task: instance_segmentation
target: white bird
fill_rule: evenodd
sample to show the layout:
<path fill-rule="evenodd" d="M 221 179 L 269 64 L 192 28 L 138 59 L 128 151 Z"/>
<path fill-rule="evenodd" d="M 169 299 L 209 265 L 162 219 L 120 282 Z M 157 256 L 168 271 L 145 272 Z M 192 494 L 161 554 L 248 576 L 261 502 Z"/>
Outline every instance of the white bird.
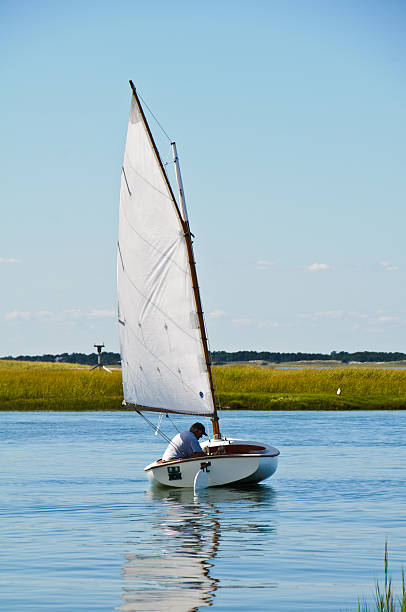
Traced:
<path fill-rule="evenodd" d="M 336 394 L 337 392 L 338 397 L 341 393 L 341 388 L 338 388 Z"/>

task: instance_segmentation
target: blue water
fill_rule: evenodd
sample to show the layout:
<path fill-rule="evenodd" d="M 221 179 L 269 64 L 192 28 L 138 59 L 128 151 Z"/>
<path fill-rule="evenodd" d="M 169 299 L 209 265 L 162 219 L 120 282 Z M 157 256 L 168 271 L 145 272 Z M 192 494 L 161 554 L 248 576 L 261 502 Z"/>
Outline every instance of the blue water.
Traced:
<path fill-rule="evenodd" d="M 282 450 L 278 472 L 272 479 L 249 489 L 212 489 L 196 500 L 190 490 L 151 490 L 142 468 L 161 453 L 165 445 L 137 415 L 126 413 L 1 413 L 0 458 L 1 516 L 0 609 L 7 611 L 76 611 L 139 610 L 191 611 L 211 606 L 213 610 L 310 611 L 357 610 L 357 598 L 372 600 L 375 579 L 382 576 L 385 538 L 388 538 L 390 569 L 398 592 L 401 566 L 406 566 L 406 411 L 376 412 L 246 412 L 224 413 L 223 424 L 226 434 L 267 441 Z M 171 423 L 165 419 L 165 431 L 174 434 Z M 180 418 L 180 425 L 190 425 L 190 418 Z"/>

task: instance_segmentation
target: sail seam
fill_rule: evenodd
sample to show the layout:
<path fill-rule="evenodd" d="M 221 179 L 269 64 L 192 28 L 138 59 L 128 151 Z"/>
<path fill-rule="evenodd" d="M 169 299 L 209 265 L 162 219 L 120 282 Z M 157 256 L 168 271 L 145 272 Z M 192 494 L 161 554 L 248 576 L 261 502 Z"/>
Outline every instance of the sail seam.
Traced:
<path fill-rule="evenodd" d="M 177 323 L 171 316 L 166 313 L 156 304 L 150 299 L 149 304 L 154 307 L 167 319 L 176 327 L 182 332 L 193 340 L 200 343 L 200 340 L 186 330 Z M 137 287 L 125 271 L 124 269 L 123 271 L 126 277 L 130 283 L 139 294 L 147 301 L 148 299 Z"/>
<path fill-rule="evenodd" d="M 149 181 L 141 174 L 129 163 L 127 164 L 129 165 L 131 169 L 137 176 L 154 190 L 166 198 L 171 201 L 171 202 L 173 206 L 173 199 L 169 192 L 169 191 L 164 192 L 162 191 L 152 183 Z M 131 191 L 130 194 L 131 196 Z"/>
<path fill-rule="evenodd" d="M 120 259 L 123 271 L 124 271 L 124 266 L 123 259 L 122 255 L 119 240 L 118 242 L 118 249 L 120 257 Z"/>
<path fill-rule="evenodd" d="M 142 240 L 150 247 L 157 252 L 160 256 L 168 261 L 170 261 L 181 271 L 188 276 L 188 271 L 179 265 L 174 259 L 167 255 L 153 244 L 147 240 L 144 236 L 137 231 L 129 219 L 127 213 L 126 207 L 124 206 L 122 207 L 124 214 L 124 216 L 129 226 L 136 235 Z"/>
<path fill-rule="evenodd" d="M 178 380 L 178 375 L 160 358 L 147 347 L 140 338 L 136 335 L 135 331 L 130 327 L 132 326 L 126 325 L 127 328 L 132 334 L 138 342 L 140 344 L 144 347 L 144 349 L 158 361 Z M 187 383 L 182 379 L 182 384 L 194 395 L 200 400 L 201 398 L 198 392 L 197 392 Z M 127 368 L 131 371 L 133 369 L 127 362 Z M 161 409 L 164 410 L 166 409 Z"/>
<path fill-rule="evenodd" d="M 166 313 L 155 303 L 144 295 L 142 292 L 135 284 L 123 268 L 123 272 L 130 283 L 135 290 L 143 297 L 145 301 L 149 300 L 149 304 L 158 310 L 163 316 L 163 317 L 167 319 L 183 333 L 192 339 L 200 344 L 200 340 L 186 330 L 177 323 L 171 316 Z"/>
<path fill-rule="evenodd" d="M 128 191 L 129 195 L 132 196 L 132 194 L 130 190 L 126 175 L 125 171 L 124 166 L 122 166 L 122 170 L 126 184 Z"/>

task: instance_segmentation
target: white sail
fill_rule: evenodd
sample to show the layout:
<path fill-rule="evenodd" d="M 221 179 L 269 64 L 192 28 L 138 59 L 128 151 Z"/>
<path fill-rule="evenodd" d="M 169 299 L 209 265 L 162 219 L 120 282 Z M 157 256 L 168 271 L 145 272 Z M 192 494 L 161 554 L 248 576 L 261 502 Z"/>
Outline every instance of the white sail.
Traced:
<path fill-rule="evenodd" d="M 183 224 L 137 99 L 133 94 L 131 104 L 121 181 L 118 258 L 118 282 L 119 320 L 124 396 L 126 402 L 138 405 L 144 410 L 155 410 L 201 415 L 213 415 L 214 408 L 193 290 Z"/>

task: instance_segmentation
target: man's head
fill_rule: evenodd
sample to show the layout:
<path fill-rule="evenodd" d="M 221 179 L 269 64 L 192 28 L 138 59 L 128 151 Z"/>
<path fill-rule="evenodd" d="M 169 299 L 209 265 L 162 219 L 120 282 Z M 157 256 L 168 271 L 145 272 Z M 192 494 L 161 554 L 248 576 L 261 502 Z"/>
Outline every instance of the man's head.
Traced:
<path fill-rule="evenodd" d="M 197 437 L 195 438 L 200 439 L 203 435 L 207 436 L 204 425 L 200 422 L 196 422 L 190 427 L 189 431 L 193 433 Z"/>

